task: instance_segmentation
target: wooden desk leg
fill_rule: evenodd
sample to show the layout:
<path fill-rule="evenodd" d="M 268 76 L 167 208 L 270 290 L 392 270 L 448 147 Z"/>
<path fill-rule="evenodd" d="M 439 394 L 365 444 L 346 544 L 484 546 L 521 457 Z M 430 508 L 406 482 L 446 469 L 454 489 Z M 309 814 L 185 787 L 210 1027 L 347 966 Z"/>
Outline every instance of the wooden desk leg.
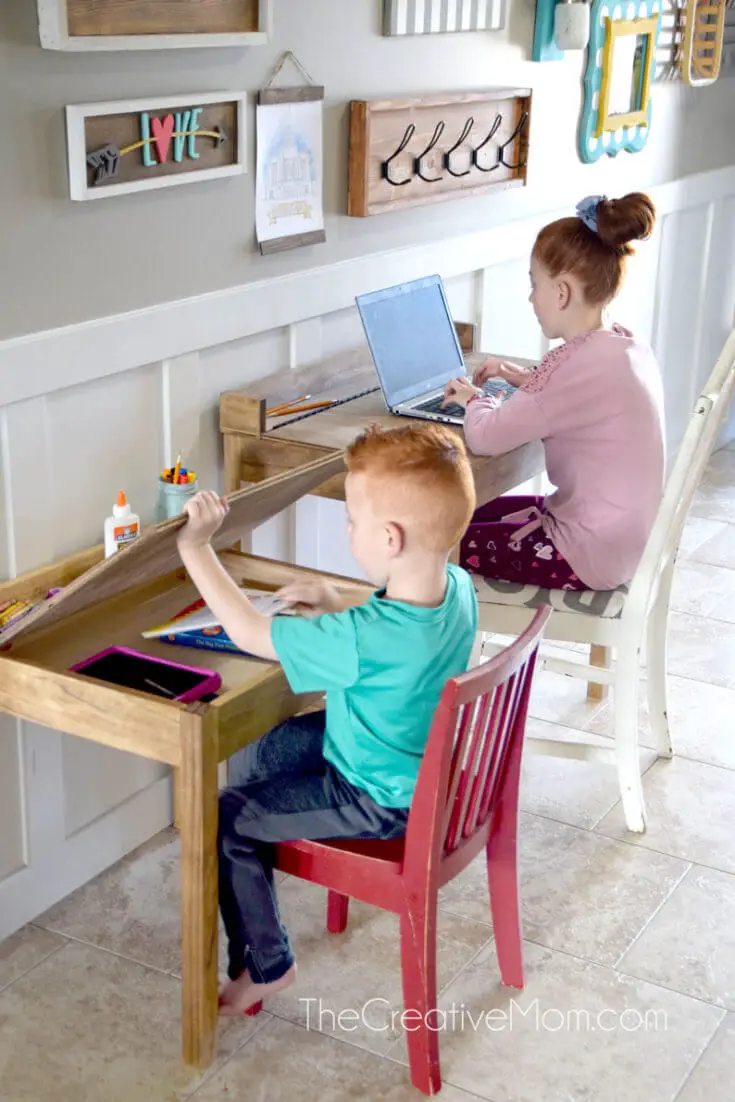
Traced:
<path fill-rule="evenodd" d="M 590 665 L 600 668 L 605 668 L 610 666 L 611 650 L 607 647 L 595 645 L 591 645 L 590 650 Z M 610 686 L 588 681 L 587 694 L 588 701 L 603 701 L 608 695 Z"/>
<path fill-rule="evenodd" d="M 180 792 L 182 952 L 182 1050 L 184 1063 L 201 1068 L 209 1066 L 215 1055 L 218 1008 L 217 972 L 217 914 L 218 892 L 217 837 L 218 802 L 217 772 L 218 751 L 215 721 L 204 705 L 197 705 L 182 715 L 181 738 Z"/>
<path fill-rule="evenodd" d="M 173 802 L 173 825 L 175 829 L 179 830 L 181 826 L 182 809 L 181 772 L 181 768 L 173 767 L 172 772 Z"/>

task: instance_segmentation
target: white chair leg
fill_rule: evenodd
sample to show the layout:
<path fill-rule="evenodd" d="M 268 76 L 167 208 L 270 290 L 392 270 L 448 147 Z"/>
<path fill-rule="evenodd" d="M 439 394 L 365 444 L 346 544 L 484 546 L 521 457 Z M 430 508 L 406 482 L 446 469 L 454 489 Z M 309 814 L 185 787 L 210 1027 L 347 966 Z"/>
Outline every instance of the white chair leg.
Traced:
<path fill-rule="evenodd" d="M 657 752 L 660 757 L 672 758 L 673 752 L 668 716 L 666 675 L 667 669 L 667 629 L 671 584 L 673 576 L 674 562 L 672 561 L 661 577 L 659 592 L 649 615 L 647 647 L 647 663 L 648 699 L 650 722 Z"/>
<path fill-rule="evenodd" d="M 638 737 L 639 659 L 638 647 L 620 647 L 615 668 L 614 697 L 614 721 L 615 749 L 620 792 L 627 829 L 640 834 L 645 831 L 645 805 L 641 780 Z"/>
<path fill-rule="evenodd" d="M 468 665 L 468 669 L 473 669 L 479 665 L 483 654 L 483 646 L 486 633 L 480 631 L 476 632 L 474 643 L 471 652 Z"/>

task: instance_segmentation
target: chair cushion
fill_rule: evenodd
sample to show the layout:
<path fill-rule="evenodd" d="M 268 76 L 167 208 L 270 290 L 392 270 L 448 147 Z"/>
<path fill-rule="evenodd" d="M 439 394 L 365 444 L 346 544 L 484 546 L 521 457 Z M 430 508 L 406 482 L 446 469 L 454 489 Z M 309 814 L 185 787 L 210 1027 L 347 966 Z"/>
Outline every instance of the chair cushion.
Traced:
<path fill-rule="evenodd" d="M 602 618 L 616 619 L 621 616 L 628 591 L 627 584 L 609 591 L 552 589 L 495 579 L 487 579 L 473 573 L 472 577 L 479 604 L 522 606 L 532 609 L 549 606 L 560 612 L 584 614 Z"/>

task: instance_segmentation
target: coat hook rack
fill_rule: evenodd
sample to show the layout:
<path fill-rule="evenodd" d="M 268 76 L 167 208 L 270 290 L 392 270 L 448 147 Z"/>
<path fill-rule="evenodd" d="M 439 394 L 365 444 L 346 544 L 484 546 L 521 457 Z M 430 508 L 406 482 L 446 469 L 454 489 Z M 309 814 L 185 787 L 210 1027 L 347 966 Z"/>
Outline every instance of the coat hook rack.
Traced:
<path fill-rule="evenodd" d="M 526 180 L 530 124 L 531 96 L 530 89 L 489 89 L 481 92 L 445 93 L 404 99 L 351 102 L 350 127 L 348 214 L 363 217 L 428 203 L 484 193 L 491 190 L 526 186 Z M 469 141 L 471 134 L 485 136 L 473 150 Z M 404 153 L 403 167 L 399 168 L 395 161 Z M 487 146 L 495 142 L 492 154 Z"/>

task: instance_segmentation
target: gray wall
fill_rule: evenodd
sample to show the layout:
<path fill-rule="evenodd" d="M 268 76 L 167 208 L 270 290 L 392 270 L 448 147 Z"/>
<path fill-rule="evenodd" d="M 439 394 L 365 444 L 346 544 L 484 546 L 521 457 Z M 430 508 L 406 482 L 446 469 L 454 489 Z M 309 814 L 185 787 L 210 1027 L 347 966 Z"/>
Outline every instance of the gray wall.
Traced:
<path fill-rule="evenodd" d="M 447 236 L 524 215 L 601 190 L 613 194 L 735 162 L 735 81 L 723 80 L 710 89 L 692 91 L 671 84 L 656 86 L 652 135 L 644 153 L 584 167 L 575 152 L 582 56 L 572 54 L 562 63 L 535 65 L 527 61 L 532 32 L 531 0 L 511 0 L 509 27 L 502 33 L 388 39 L 380 36 L 380 0 L 275 0 L 275 40 L 270 46 L 236 50 L 203 50 L 77 55 L 42 51 L 38 44 L 34 0 L 0 0 L 0 147 L 4 151 L 0 171 L 2 294 L 0 339 L 262 279 L 379 250 Z M 253 111 L 249 111 L 249 176 L 91 203 L 72 203 L 67 195 L 63 105 L 70 103 L 205 91 L 257 89 L 265 80 L 281 50 L 293 48 L 315 79 L 326 86 L 325 125 L 327 244 L 265 259 L 255 251 L 253 231 Z M 347 103 L 351 99 L 512 84 L 534 88 L 529 187 L 522 192 L 465 200 L 363 220 L 346 218 Z"/>

